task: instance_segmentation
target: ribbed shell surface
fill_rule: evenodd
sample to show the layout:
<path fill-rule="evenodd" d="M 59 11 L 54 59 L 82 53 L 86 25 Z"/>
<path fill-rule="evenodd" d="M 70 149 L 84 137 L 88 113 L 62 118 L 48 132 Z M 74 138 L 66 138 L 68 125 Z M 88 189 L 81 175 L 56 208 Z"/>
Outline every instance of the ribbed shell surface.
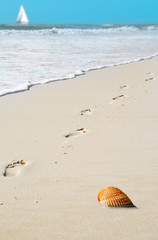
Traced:
<path fill-rule="evenodd" d="M 133 203 L 132 202 L 125 193 L 120 190 L 120 189 L 113 187 L 107 187 L 99 192 L 98 196 L 98 200 L 102 205 L 106 205 L 110 207 L 134 207 Z"/>

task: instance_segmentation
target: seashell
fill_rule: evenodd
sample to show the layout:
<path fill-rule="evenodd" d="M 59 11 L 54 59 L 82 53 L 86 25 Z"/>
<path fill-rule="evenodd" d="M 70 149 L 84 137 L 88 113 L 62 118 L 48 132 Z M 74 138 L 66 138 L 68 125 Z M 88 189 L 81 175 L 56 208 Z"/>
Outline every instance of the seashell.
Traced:
<path fill-rule="evenodd" d="M 106 205 L 110 207 L 135 207 L 132 202 L 125 193 L 120 190 L 120 189 L 113 187 L 107 187 L 99 192 L 98 196 L 98 200 L 102 205 Z"/>

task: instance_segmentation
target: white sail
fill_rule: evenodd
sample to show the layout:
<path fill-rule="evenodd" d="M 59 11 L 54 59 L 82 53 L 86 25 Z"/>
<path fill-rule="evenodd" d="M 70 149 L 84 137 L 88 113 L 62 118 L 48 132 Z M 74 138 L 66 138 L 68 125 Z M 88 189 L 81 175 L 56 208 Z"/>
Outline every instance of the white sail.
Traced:
<path fill-rule="evenodd" d="M 29 21 L 23 6 L 22 4 L 21 6 L 16 20 L 16 23 L 23 24 L 28 24 Z"/>

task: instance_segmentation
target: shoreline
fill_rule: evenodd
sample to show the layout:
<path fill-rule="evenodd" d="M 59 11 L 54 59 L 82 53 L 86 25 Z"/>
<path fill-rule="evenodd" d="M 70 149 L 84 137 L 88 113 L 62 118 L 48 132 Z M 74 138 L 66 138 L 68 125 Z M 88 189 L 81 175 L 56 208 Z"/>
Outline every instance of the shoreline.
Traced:
<path fill-rule="evenodd" d="M 77 71 L 81 73 L 75 73 L 70 75 L 74 75 L 72 77 L 68 77 L 58 78 L 51 80 L 41 82 L 33 84 L 28 85 L 26 88 L 20 90 L 16 89 L 11 91 L 12 92 L 8 92 L 0 94 L 0 97 L 3 97 L 7 95 L 19 93 L 23 92 L 28 91 L 33 87 L 34 87 L 45 84 L 54 83 L 60 81 L 65 81 L 77 78 L 77 77 L 82 76 L 88 73 L 88 72 L 100 70 L 108 68 L 115 67 L 119 66 L 126 65 L 133 63 L 149 60 L 154 58 L 158 56 L 158 53 L 154 53 L 156 54 L 143 58 L 141 58 L 126 62 L 116 64 L 107 66 L 98 66 L 98 67 L 86 70 L 79 70 Z"/>
<path fill-rule="evenodd" d="M 0 98 L 0 109 L 1 121 L 0 130 L 1 134 L 0 141 L 1 146 L 0 163 L 1 197 L 0 195 L 1 225 L 0 235 L 3 240 L 20 239 L 34 240 L 39 239 L 43 240 L 80 239 L 84 240 L 106 238 L 112 240 L 133 240 L 137 238 L 141 240 L 156 240 L 158 232 L 158 215 L 157 204 L 158 190 L 157 186 L 158 178 L 157 172 L 158 166 L 157 156 L 158 152 L 157 144 L 158 140 L 157 103 L 158 72 L 157 68 L 158 56 L 151 59 L 89 72 L 72 80 L 66 81 L 59 81 L 55 83 L 39 85 L 24 93 L 6 95 L 5 98 Z M 108 208 L 101 206 L 97 200 L 98 193 L 104 188 L 110 186 L 118 187 L 128 196 L 137 208 L 128 209 L 116 208 Z M 9 168 L 9 164 L 16 166 Z"/>

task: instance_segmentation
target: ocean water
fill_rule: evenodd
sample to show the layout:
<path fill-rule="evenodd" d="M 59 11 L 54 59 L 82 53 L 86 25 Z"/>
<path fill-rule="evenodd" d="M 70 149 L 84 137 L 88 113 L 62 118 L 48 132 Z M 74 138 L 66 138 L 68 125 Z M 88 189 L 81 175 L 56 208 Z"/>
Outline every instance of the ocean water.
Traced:
<path fill-rule="evenodd" d="M 158 54 L 158 25 L 123 25 L 104 24 L 100 25 L 28 25 L 24 26 L 18 25 L 0 25 L 0 96 L 10 93 L 29 89 L 33 85 L 72 78 L 73 78 L 77 75 L 83 74 L 88 70 L 117 65 L 149 58 Z"/>

